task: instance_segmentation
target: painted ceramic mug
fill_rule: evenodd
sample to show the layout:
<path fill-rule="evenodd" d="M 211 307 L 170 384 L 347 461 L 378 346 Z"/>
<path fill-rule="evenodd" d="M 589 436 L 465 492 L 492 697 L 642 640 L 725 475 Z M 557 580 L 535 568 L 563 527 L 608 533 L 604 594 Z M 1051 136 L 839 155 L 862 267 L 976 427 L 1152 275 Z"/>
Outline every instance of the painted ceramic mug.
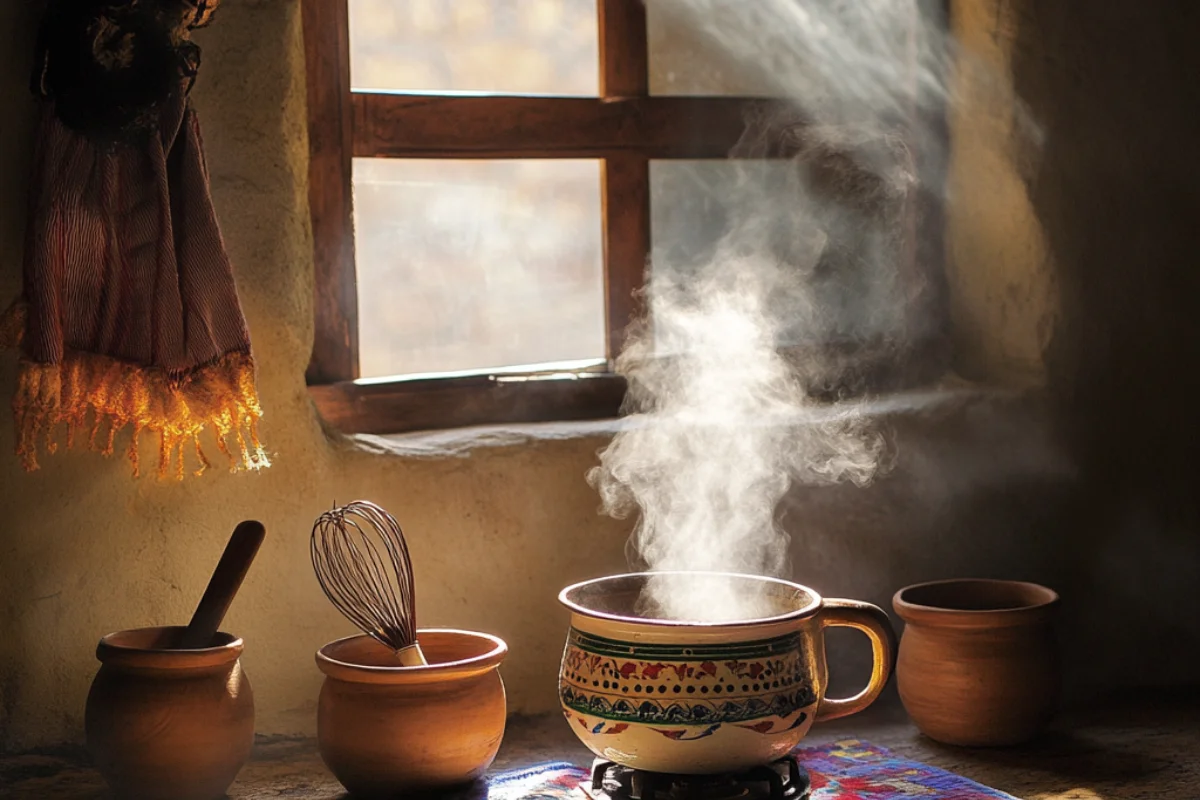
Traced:
<path fill-rule="evenodd" d="M 892 671 L 897 642 L 886 613 L 875 605 L 849 600 L 822 599 L 814 590 L 790 582 L 758 576 L 698 573 L 640 573 L 608 577 L 576 584 L 562 591 L 559 600 L 571 610 L 570 629 L 560 668 L 559 690 L 563 711 L 576 735 L 595 755 L 635 769 L 674 774 L 704 774 L 747 769 L 784 756 L 802 740 L 814 722 L 840 718 L 865 709 L 880 695 Z M 763 613 L 733 622 L 693 622 L 659 618 L 637 609 L 648 583 L 665 578 L 715 583 L 737 595 L 756 597 Z M 823 631 L 836 625 L 859 629 L 872 641 L 873 667 L 869 685 L 852 698 L 836 699 L 824 696 L 828 684 Z"/>

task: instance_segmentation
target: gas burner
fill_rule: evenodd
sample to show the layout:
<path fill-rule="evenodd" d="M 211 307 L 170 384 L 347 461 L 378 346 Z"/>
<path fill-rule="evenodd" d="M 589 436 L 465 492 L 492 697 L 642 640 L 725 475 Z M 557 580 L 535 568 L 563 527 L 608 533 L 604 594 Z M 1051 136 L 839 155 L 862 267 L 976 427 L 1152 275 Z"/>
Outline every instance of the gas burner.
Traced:
<path fill-rule="evenodd" d="M 580 787 L 584 796 L 592 800 L 732 800 L 736 798 L 747 800 L 807 800 L 811 794 L 808 773 L 790 756 L 744 772 L 713 775 L 673 775 L 647 772 L 622 766 L 603 759 L 596 759 L 593 764 L 591 781 Z"/>

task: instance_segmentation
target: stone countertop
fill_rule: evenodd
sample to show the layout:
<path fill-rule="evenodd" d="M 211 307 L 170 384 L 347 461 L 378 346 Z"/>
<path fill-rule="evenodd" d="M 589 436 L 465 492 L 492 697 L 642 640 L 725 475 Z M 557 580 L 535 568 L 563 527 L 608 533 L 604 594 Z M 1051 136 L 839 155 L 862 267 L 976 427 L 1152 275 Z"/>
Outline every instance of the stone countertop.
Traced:
<path fill-rule="evenodd" d="M 1052 730 L 1034 744 L 1015 749 L 981 750 L 944 747 L 921 736 L 896 706 L 882 706 L 852 718 L 816 727 L 806 742 L 822 742 L 844 738 L 860 738 L 888 748 L 898 754 L 952 771 L 1025 800 L 1195 800 L 1200 797 L 1200 695 L 1193 691 L 1184 696 L 1110 705 L 1062 715 Z M 332 800 L 346 796 L 318 758 L 313 740 L 261 739 L 254 756 L 230 791 L 231 800 L 261 800 L 284 797 L 296 800 Z M 109 798 L 98 775 L 86 766 L 86 755 L 80 748 L 66 749 L 0 757 L 0 797 L 18 800 L 100 800 Z M 512 719 L 494 770 L 503 770 L 545 761 L 569 761 L 586 766 L 592 760 L 558 715 Z"/>

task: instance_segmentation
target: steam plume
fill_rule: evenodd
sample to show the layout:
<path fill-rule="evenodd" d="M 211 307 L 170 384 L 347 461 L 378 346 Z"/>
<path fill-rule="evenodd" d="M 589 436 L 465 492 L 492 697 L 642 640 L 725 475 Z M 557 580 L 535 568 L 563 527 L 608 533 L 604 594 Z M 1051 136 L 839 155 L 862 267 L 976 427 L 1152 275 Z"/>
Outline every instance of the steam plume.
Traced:
<path fill-rule="evenodd" d="M 647 0 L 662 25 L 702 43 L 728 70 L 793 102 L 789 119 L 749 119 L 742 156 L 788 147 L 796 154 L 791 161 L 729 161 L 715 190 L 713 167 L 672 171 L 665 215 L 656 221 L 655 247 L 644 296 L 649 319 L 636 326 L 616 368 L 628 378 L 631 418 L 587 476 L 613 517 L 638 516 L 630 553 L 650 570 L 722 571 L 787 576 L 788 537 L 778 524 L 776 508 L 793 481 L 869 483 L 879 468 L 884 442 L 850 403 L 820 404 L 812 396 L 843 364 L 828 357 L 841 345 L 873 342 L 897 353 L 920 334 L 912 309 L 921 289 L 900 277 L 911 200 L 929 178 L 915 164 L 939 164 L 938 138 L 923 128 L 924 112 L 945 102 L 950 45 L 944 34 L 922 16 L 919 0 Z M 743 619 L 778 613 L 765 598 L 737 597 L 713 583 L 659 575 L 643 598 L 643 614 L 679 619 Z M 671 200 L 685 204 L 679 213 L 704 220 L 700 226 L 672 225 Z M 705 237 L 709 228 L 723 231 L 715 240 Z"/>

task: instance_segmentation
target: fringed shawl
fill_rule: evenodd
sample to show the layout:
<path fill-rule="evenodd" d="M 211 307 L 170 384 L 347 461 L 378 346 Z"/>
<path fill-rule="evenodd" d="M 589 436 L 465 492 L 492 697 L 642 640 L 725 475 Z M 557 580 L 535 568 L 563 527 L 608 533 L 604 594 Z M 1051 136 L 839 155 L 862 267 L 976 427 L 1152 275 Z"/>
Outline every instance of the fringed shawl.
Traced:
<path fill-rule="evenodd" d="M 249 336 L 211 198 L 198 120 L 187 96 L 200 58 L 185 33 L 211 15 L 213 3 L 61 0 L 49 14 L 34 82 L 39 94 L 40 116 L 33 168 L 21 300 L 0 325 L 0 335 L 20 340 L 21 360 L 14 404 L 18 454 L 27 469 L 36 469 L 38 450 L 54 453 L 62 429 L 68 448 L 81 438 L 110 455 L 120 429 L 133 429 L 127 452 L 138 474 L 138 443 L 144 433 L 156 434 L 160 442 L 159 474 L 183 477 L 190 461 L 197 475 L 209 466 L 200 435 L 208 428 L 233 467 L 259 468 L 268 464 L 256 430 L 262 412 L 256 392 Z M 142 64 L 141 50 L 153 50 L 148 64 L 163 69 L 165 41 L 178 58 L 169 64 L 171 82 L 111 78 Z M 86 66 L 95 73 L 56 69 L 55 64 L 82 60 L 70 47 L 82 35 L 91 44 Z M 113 92 L 112 104 L 98 104 L 80 88 Z"/>

